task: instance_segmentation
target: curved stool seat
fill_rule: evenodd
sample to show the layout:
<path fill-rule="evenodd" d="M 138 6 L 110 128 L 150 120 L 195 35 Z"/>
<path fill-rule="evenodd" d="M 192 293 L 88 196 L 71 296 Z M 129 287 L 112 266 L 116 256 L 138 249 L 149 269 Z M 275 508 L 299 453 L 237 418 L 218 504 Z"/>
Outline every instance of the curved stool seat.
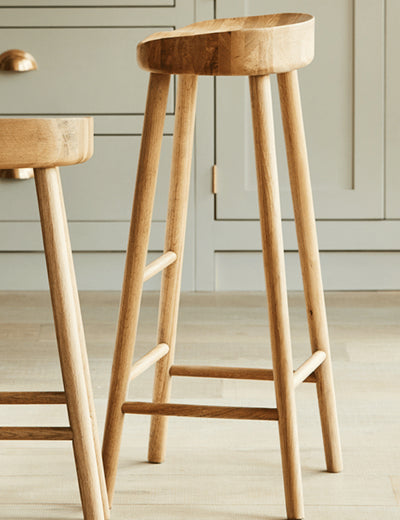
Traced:
<path fill-rule="evenodd" d="M 29 405 L 41 404 L 66 405 L 69 419 L 69 427 L 24 427 L 0 426 L 0 440 L 72 440 L 83 512 L 85 520 L 104 520 L 109 517 L 109 511 L 105 479 L 102 462 L 85 340 L 65 209 L 58 166 L 77 164 L 88 160 L 93 152 L 93 120 L 89 118 L 58 119 L 0 119 L 0 169 L 33 168 L 39 211 L 58 349 L 64 388 L 64 392 L 0 392 L 0 405 L 24 404 Z"/>
<path fill-rule="evenodd" d="M 0 169 L 17 168 L 49 168 L 77 164 L 87 161 L 93 155 L 93 118 L 86 118 L 6 119 L 0 119 Z"/>
<path fill-rule="evenodd" d="M 154 34 L 138 44 L 137 53 L 139 66 L 150 71 L 150 75 L 128 245 L 103 444 L 103 458 L 110 503 L 113 496 L 125 414 L 152 414 L 147 460 L 158 464 L 165 459 L 168 416 L 179 416 L 278 421 L 287 516 L 291 520 L 304 519 L 304 510 L 296 411 L 295 389 L 304 382 L 316 384 L 327 468 L 331 472 L 341 471 L 342 463 L 325 306 L 297 70 L 311 62 L 314 54 L 314 17 L 299 13 L 216 20 L 197 23 L 175 31 Z M 268 304 L 272 368 L 227 367 L 178 365 L 174 362 L 186 221 L 187 216 L 198 79 L 199 75 L 249 76 L 263 257 Z M 277 74 L 281 109 L 310 337 L 311 356 L 294 371 L 286 283 L 271 85 L 271 73 Z M 276 407 L 215 406 L 170 402 L 172 380 L 177 377 L 202 377 L 275 381 Z M 174 134 L 164 252 L 159 258 L 146 265 L 154 198 L 171 74 L 178 74 L 176 98 Z M 132 364 L 140 309 L 143 282 L 163 270 L 160 295 L 156 346 Z M 155 363 L 153 402 L 127 401 L 129 383 Z"/>
<path fill-rule="evenodd" d="M 215 75 L 261 75 L 286 72 L 304 67 L 312 61 L 314 56 L 314 19 L 311 15 L 299 13 L 283 13 L 270 15 L 213 20 L 196 23 L 174 31 L 156 33 L 143 40 L 138 46 L 137 51 L 138 64 L 144 69 L 153 72 L 174 74 Z"/>

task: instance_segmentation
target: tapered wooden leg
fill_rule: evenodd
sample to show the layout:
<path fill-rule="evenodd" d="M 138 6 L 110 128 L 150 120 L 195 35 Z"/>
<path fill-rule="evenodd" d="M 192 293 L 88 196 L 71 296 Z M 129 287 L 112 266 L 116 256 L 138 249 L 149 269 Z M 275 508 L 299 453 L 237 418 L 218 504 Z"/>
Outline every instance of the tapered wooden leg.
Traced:
<path fill-rule="evenodd" d="M 304 514 L 296 413 L 293 379 L 293 370 L 286 284 L 279 193 L 274 134 L 272 104 L 269 76 L 250 76 L 250 88 L 257 173 L 259 204 L 264 263 L 268 300 L 270 331 L 274 378 L 277 406 L 284 482 L 287 514 L 289 519 L 302 519 Z"/>
<path fill-rule="evenodd" d="M 151 73 L 150 77 L 137 175 L 128 244 L 116 342 L 113 363 L 103 444 L 103 458 L 110 505 L 114 491 L 124 416 L 121 410 L 122 405 L 126 398 L 135 344 L 142 291 L 143 280 L 151 223 L 164 124 L 170 79 L 169 75 Z"/>
<path fill-rule="evenodd" d="M 158 332 L 158 338 L 157 343 L 166 343 L 170 348 L 168 354 L 158 362 L 156 366 L 153 396 L 153 401 L 157 403 L 165 403 L 170 400 L 171 378 L 169 370 L 174 358 L 180 291 L 181 276 L 187 213 L 193 140 L 197 88 L 197 76 L 187 75 L 180 75 L 178 82 L 177 102 L 175 118 L 174 139 L 170 184 L 165 245 L 165 251 L 172 251 L 176 253 L 178 259 L 163 272 L 159 307 Z M 152 416 L 151 423 L 148 457 L 149 462 L 160 463 L 164 460 L 167 429 L 167 416 Z"/>
<path fill-rule="evenodd" d="M 100 483 L 95 450 L 86 382 L 82 358 L 80 333 L 76 305 L 75 285 L 71 278 L 69 240 L 63 207 L 60 203 L 61 197 L 58 169 L 36 169 L 35 178 L 49 282 L 60 361 L 66 397 L 68 413 L 73 436 L 73 445 L 84 516 L 85 520 L 104 520 L 104 515 Z"/>
<path fill-rule="evenodd" d="M 69 255 L 69 263 L 71 279 L 73 286 L 75 300 L 76 314 L 78 323 L 83 366 L 87 391 L 92 426 L 93 438 L 95 448 L 103 505 L 105 519 L 108 520 L 110 516 L 110 511 L 101 450 L 98 429 L 90 372 L 83 324 L 74 266 L 73 262 L 72 249 L 69 237 L 69 232 L 67 222 L 64 199 L 62 193 L 62 189 L 60 176 L 58 176 L 60 200 L 59 199 L 60 206 L 64 215 L 65 233 Z"/>
<path fill-rule="evenodd" d="M 321 350 L 326 353 L 326 360 L 316 371 L 317 389 L 327 468 L 331 472 L 340 472 L 342 468 L 342 459 L 333 380 L 328 330 L 322 282 L 314 212 L 305 137 L 303 123 L 297 71 L 278 75 L 283 125 L 285 134 L 288 163 L 302 272 L 307 311 L 309 329 L 312 351 Z"/>

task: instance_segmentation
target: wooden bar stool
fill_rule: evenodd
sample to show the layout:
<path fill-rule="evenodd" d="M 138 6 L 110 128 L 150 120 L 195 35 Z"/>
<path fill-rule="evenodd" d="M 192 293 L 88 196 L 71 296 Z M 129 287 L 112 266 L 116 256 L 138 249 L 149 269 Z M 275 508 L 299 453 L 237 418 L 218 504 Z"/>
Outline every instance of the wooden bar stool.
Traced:
<path fill-rule="evenodd" d="M 152 414 L 148 460 L 162 463 L 165 453 L 167 416 L 191 416 L 239 419 L 278 420 L 279 426 L 287 515 L 291 519 L 302 519 L 304 515 L 294 390 L 303 381 L 316 382 L 327 466 L 329 472 L 341 472 L 342 466 L 326 317 L 306 148 L 296 70 L 309 64 L 314 56 L 314 17 L 297 13 L 217 20 L 197 23 L 179 30 L 154 34 L 141 42 L 137 49 L 138 61 L 142 68 L 151 72 L 137 176 L 107 414 L 103 450 L 103 456 L 110 503 L 113 496 L 124 414 Z M 174 356 L 194 125 L 197 75 L 249 75 L 257 171 L 260 217 L 274 370 L 264 369 L 173 365 Z M 312 356 L 293 372 L 277 169 L 276 164 L 270 78 L 273 73 L 278 75 L 279 88 L 307 310 Z M 277 408 L 250 408 L 169 404 L 172 376 L 183 376 L 273 380 L 275 385 Z M 145 263 L 169 83 L 171 74 L 178 74 L 178 85 L 171 178 L 164 254 L 146 267 Z M 160 302 L 157 346 L 132 366 L 132 362 L 143 282 L 163 269 Z M 129 382 L 155 362 L 156 366 L 153 403 L 126 402 Z"/>
<path fill-rule="evenodd" d="M 70 427 L 0 427 L 0 440 L 72 440 L 83 511 L 85 520 L 103 520 L 110 516 L 96 420 L 83 327 L 64 203 L 58 167 L 80 163 L 89 159 L 93 152 L 93 120 L 89 118 L 74 119 L 0 119 L 0 169 L 33 168 L 37 194 L 52 305 L 64 388 L 65 392 L 0 392 L 0 404 L 67 404 Z"/>

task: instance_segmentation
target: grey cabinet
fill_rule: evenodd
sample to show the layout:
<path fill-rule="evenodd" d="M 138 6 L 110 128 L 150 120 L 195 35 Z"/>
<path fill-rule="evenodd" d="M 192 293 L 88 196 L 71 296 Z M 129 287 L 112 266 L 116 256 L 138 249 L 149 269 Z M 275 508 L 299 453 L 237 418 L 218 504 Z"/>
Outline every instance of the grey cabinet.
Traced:
<path fill-rule="evenodd" d="M 324 280 L 326 289 L 400 289 L 400 179 L 399 171 L 400 107 L 400 77 L 398 63 L 400 9 L 398 0 L 268 0 L 216 0 L 216 17 L 226 17 L 264 14 L 268 12 L 300 11 L 313 13 L 316 18 L 316 58 L 310 66 L 299 72 Z M 218 173 L 217 192 L 212 200 L 206 196 L 206 181 L 198 180 L 198 204 L 207 207 L 213 218 L 197 222 L 197 245 L 210 254 L 197 268 L 197 278 L 202 288 L 222 290 L 263 289 L 264 285 L 261 257 L 261 247 L 248 87 L 246 78 L 217 78 L 215 84 L 215 158 Z M 274 108 L 288 285 L 292 289 L 302 289 L 280 116 L 278 96 L 274 88 Z M 198 124 L 203 133 L 208 126 L 205 116 Z M 199 171 L 206 168 L 205 162 L 198 157 Z M 202 142 L 212 142 L 202 135 Z"/>
<path fill-rule="evenodd" d="M 330 0 L 322 2 L 318 0 L 249 0 L 218 0 L 217 17 L 263 14 L 266 7 L 272 12 L 289 12 L 301 10 L 312 13 L 316 18 L 316 55 L 312 64 L 299 72 L 317 219 L 378 219 L 384 216 L 383 194 L 384 188 L 384 149 L 382 140 L 384 128 L 384 87 L 383 83 L 384 61 L 384 3 L 376 0 Z M 216 199 L 216 214 L 218 219 L 257 219 L 258 215 L 251 119 L 247 78 L 217 78 L 217 161 L 219 173 L 219 187 Z M 278 161 L 281 182 L 283 218 L 293 219 L 283 138 L 280 119 L 279 99 L 276 87 L 274 92 Z"/>
<path fill-rule="evenodd" d="M 119 289 L 121 285 L 143 118 L 149 76 L 136 65 L 136 46 L 139 41 L 154 32 L 192 23 L 194 19 L 194 0 L 126 0 L 52 1 L 15 0 L 0 3 L 0 52 L 15 48 L 31 52 L 38 64 L 38 70 L 26 73 L 0 73 L 0 115 L 7 117 L 39 117 L 92 115 L 95 119 L 95 155 L 89 162 L 75 167 L 63 168 L 61 172 L 73 248 L 75 253 L 78 283 L 81 288 Z M 0 287 L 8 289 L 39 289 L 46 287 L 37 207 L 33 180 L 25 181 L 0 180 Z M 175 98 L 175 88 L 172 80 L 168 104 L 152 230 L 149 259 L 163 249 Z M 194 258 L 193 207 L 192 203 L 188 226 L 187 254 L 183 283 L 185 289 L 194 289 Z M 159 282 L 155 279 L 146 284 L 146 288 L 156 288 Z"/>
<path fill-rule="evenodd" d="M 400 289 L 400 93 L 400 76 L 397 57 L 400 43 L 400 8 L 398 0 L 84 0 L 5 0 L 0 4 L 0 51 L 20 47 L 34 54 L 40 67 L 37 72 L 18 75 L 0 74 L 0 115 L 9 116 L 95 115 L 95 156 L 89 163 L 64 170 L 62 175 L 80 288 L 120 289 L 148 76 L 136 66 L 135 45 L 141 38 L 157 30 L 184 26 L 196 20 L 259 14 L 277 11 L 306 11 L 316 16 L 316 56 L 313 63 L 299 73 L 301 86 L 325 287 L 329 289 Z M 200 77 L 192 184 L 184 268 L 184 288 L 204 290 L 260 289 L 264 286 L 247 79 Z M 45 288 L 40 234 L 33 183 L 0 181 L 0 288 Z M 274 108 L 289 289 L 302 288 L 277 93 L 274 85 Z M 172 83 L 169 101 L 150 248 L 150 257 L 163 249 L 166 203 L 174 115 L 175 89 Z M 217 194 L 211 193 L 212 164 L 218 165 Z M 147 287 L 156 288 L 152 280 Z"/>

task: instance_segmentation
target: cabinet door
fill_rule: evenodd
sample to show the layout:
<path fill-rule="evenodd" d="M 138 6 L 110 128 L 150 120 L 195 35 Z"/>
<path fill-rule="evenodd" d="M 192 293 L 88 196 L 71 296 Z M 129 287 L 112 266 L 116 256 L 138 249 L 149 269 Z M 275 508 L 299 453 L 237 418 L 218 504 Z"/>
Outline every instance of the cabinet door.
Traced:
<path fill-rule="evenodd" d="M 316 57 L 312 64 L 299 72 L 316 212 L 318 219 L 379 219 L 384 217 L 384 86 L 383 82 L 384 60 L 384 0 L 268 0 L 217 0 L 217 17 L 257 15 L 269 12 L 301 11 L 313 14 L 316 19 Z M 247 78 L 217 78 L 217 160 L 219 176 L 216 203 L 216 219 L 258 219 L 253 141 Z M 275 84 L 273 91 L 278 160 L 280 179 L 283 218 L 293 219 L 277 89 Z"/>
<path fill-rule="evenodd" d="M 400 32 L 400 2 L 397 0 L 388 0 L 387 5 L 387 57 L 386 80 L 386 152 L 386 217 L 389 219 L 400 219 L 400 71 L 399 62 Z"/>

